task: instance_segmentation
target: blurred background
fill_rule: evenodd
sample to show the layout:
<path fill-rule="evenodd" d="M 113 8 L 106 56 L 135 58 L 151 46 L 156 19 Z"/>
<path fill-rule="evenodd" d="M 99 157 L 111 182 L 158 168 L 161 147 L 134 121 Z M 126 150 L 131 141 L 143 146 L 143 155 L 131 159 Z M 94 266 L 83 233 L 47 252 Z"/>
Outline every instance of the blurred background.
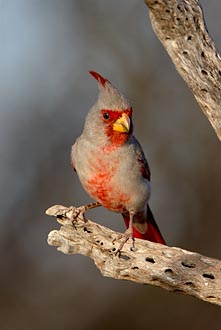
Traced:
<path fill-rule="evenodd" d="M 189 90 L 176 71 L 170 59 L 153 32 L 144 2 L 135 0 L 110 1 L 44 0 L 0 0 L 0 150 L 1 216 L 0 242 L 1 246 L 0 299 L 1 330 L 52 329 L 60 330 L 85 329 L 187 329 L 220 329 L 221 319 L 220 308 L 190 297 L 167 292 L 162 289 L 102 277 L 90 259 L 82 256 L 66 256 L 47 245 L 47 236 L 50 230 L 58 228 L 56 221 L 44 215 L 48 207 L 55 204 L 80 205 L 89 201 L 70 165 L 70 147 L 81 132 L 85 116 L 96 100 L 98 91 L 96 82 L 88 75 L 88 69 L 96 70 L 105 76 L 130 99 L 134 109 L 135 134 L 142 144 L 150 165 L 152 174 L 152 189 L 151 206 L 161 230 L 169 245 L 192 250 L 216 258 L 221 258 L 220 186 L 221 182 L 221 145 L 211 126 L 199 108 Z M 202 0 L 203 7 L 208 29 L 219 50 L 221 45 L 220 24 L 221 1 L 217 0 L 210 1 Z M 124 228 L 121 217 L 100 208 L 90 213 L 91 219 L 122 232 Z"/>

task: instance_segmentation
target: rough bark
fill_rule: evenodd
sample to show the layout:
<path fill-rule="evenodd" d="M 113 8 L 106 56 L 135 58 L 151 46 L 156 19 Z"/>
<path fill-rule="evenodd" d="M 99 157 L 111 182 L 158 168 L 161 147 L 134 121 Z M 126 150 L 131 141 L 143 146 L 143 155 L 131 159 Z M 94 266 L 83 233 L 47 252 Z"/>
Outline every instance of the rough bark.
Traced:
<path fill-rule="evenodd" d="M 221 58 L 217 51 L 214 43 L 208 33 L 205 23 L 201 6 L 199 0 L 144 0 L 148 7 L 151 21 L 154 31 L 164 46 L 174 63 L 177 70 L 188 85 L 201 108 L 213 127 L 219 139 L 221 140 Z"/>
<path fill-rule="evenodd" d="M 158 286 L 171 291 L 188 294 L 217 305 L 221 305 L 221 261 L 206 257 L 194 252 L 190 252 L 177 247 L 170 247 L 147 241 L 139 240 L 135 239 L 135 249 L 131 251 L 131 241 L 127 242 L 123 247 L 120 254 L 115 254 L 121 240 L 112 241 L 120 234 L 111 230 L 89 220 L 85 223 L 79 216 L 73 226 L 71 221 L 74 207 L 69 208 L 59 205 L 55 205 L 47 210 L 46 214 L 57 217 L 57 221 L 61 224 L 61 228 L 50 232 L 48 238 L 48 244 L 56 246 L 58 250 L 66 254 L 80 254 L 91 257 L 103 275 L 117 279 L 129 280 L 143 284 L 149 284 Z"/>

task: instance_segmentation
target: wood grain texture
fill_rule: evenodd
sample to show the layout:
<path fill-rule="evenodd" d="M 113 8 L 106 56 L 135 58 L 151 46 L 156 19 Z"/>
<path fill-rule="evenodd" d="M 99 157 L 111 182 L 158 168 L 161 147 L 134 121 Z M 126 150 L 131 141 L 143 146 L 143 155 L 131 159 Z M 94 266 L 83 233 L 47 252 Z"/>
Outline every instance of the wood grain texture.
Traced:
<path fill-rule="evenodd" d="M 194 252 L 190 252 L 179 248 L 166 246 L 142 240 L 135 240 L 135 250 L 131 252 L 131 243 L 130 241 L 125 244 L 120 255 L 115 253 L 121 241 L 112 242 L 120 234 L 111 230 L 89 220 L 85 223 L 82 219 L 78 218 L 73 227 L 71 219 L 76 207 L 67 207 L 60 205 L 55 205 L 47 210 L 46 215 L 55 216 L 61 225 L 60 229 L 51 231 L 48 236 L 48 244 L 57 247 L 58 250 L 66 254 L 81 254 L 91 258 L 104 276 L 120 279 L 132 281 L 143 284 L 149 284 L 159 286 L 170 291 L 191 295 L 214 304 L 221 305 L 221 261 L 206 257 Z"/>
<path fill-rule="evenodd" d="M 208 33 L 204 19 L 202 9 L 198 0 L 144 0 L 149 9 L 150 19 L 155 32 L 170 56 L 177 70 L 188 85 L 201 108 L 213 127 L 219 139 L 221 140 L 221 58 L 217 51 L 213 41 Z"/>

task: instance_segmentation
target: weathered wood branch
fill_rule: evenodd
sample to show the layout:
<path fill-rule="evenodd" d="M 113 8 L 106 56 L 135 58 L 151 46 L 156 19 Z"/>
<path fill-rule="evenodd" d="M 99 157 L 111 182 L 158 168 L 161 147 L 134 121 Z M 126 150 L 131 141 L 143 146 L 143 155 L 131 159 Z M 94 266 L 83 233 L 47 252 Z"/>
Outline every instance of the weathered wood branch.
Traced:
<path fill-rule="evenodd" d="M 131 252 L 131 242 L 125 243 L 120 255 L 116 255 L 116 251 L 121 241 L 112 242 L 119 234 L 107 228 L 88 220 L 86 223 L 78 217 L 74 227 L 71 222 L 74 207 L 69 208 L 59 205 L 55 205 L 47 210 L 46 214 L 57 217 L 57 221 L 61 224 L 61 229 L 51 231 L 48 236 L 48 241 L 49 245 L 56 246 L 58 250 L 66 254 L 80 254 L 91 257 L 103 275 L 117 279 L 129 280 L 143 284 L 149 284 L 156 285 L 171 291 L 188 294 L 217 305 L 221 305 L 221 261 L 206 257 L 194 252 L 186 251 L 180 248 L 166 246 L 142 240 L 135 240 L 135 250 Z"/>
<path fill-rule="evenodd" d="M 185 81 L 191 90 L 202 110 L 209 120 L 213 127 L 219 139 L 221 140 L 221 59 L 216 49 L 213 41 L 209 35 L 206 27 L 201 6 L 199 0 L 144 0 L 148 7 L 152 25 L 155 32 L 167 51 L 175 65 L 177 70 Z"/>

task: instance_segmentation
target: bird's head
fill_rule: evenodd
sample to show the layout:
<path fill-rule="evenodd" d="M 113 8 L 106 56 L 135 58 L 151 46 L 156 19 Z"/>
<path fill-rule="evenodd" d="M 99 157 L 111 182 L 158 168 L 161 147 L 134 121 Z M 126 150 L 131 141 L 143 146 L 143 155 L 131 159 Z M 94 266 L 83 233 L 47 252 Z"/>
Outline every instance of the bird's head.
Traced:
<path fill-rule="evenodd" d="M 88 71 L 98 82 L 99 90 L 99 95 L 98 100 L 94 107 L 91 110 L 86 121 L 87 126 L 90 128 L 92 133 L 98 138 L 103 139 L 108 142 L 115 145 L 120 145 L 126 142 L 131 134 L 133 130 L 132 119 L 132 108 L 129 103 L 126 99 L 107 79 L 103 77 L 95 71 Z"/>

